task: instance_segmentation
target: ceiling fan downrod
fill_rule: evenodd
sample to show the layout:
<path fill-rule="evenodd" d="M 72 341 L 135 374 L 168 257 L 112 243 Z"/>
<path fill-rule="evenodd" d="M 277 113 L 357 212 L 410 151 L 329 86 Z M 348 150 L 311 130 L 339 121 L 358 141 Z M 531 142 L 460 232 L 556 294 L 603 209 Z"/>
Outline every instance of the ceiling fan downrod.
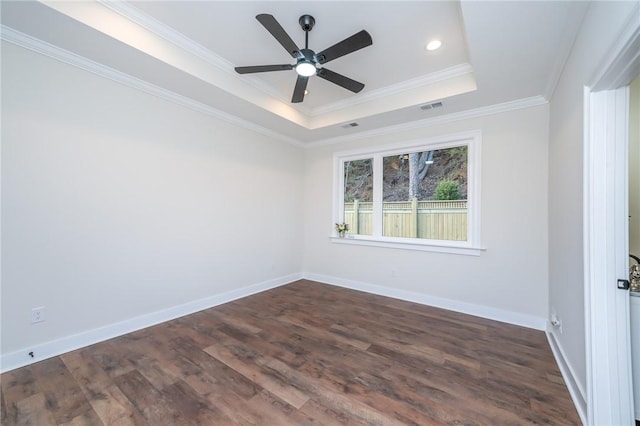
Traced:
<path fill-rule="evenodd" d="M 309 33 L 312 29 L 315 24 L 315 19 L 310 15 L 302 15 L 299 19 L 299 24 L 304 32 L 305 32 L 305 49 L 308 49 L 308 37 Z"/>

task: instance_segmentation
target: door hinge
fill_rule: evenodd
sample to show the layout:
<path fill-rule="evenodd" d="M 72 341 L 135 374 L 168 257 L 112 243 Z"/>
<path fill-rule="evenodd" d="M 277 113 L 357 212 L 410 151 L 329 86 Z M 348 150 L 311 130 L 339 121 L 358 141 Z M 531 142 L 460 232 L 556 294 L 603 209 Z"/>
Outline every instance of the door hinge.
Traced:
<path fill-rule="evenodd" d="M 617 282 L 617 288 L 623 290 L 628 290 L 630 287 L 630 283 L 628 280 L 624 279 L 618 279 Z"/>

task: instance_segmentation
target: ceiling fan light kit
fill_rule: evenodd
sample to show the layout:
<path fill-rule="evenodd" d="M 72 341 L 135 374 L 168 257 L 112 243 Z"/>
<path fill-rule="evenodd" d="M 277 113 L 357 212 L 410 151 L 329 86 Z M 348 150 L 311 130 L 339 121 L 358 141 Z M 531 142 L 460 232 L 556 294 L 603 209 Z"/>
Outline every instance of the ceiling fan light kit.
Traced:
<path fill-rule="evenodd" d="M 321 66 L 328 62 L 373 44 L 371 36 L 364 30 L 357 33 L 316 54 L 313 50 L 308 48 L 308 36 L 315 23 L 315 19 L 309 15 L 302 15 L 299 19 L 299 23 L 305 34 L 305 49 L 299 49 L 295 43 L 272 15 L 266 14 L 260 14 L 255 17 L 285 49 L 297 61 L 295 65 L 287 64 L 235 67 L 236 72 L 242 74 L 289 70 L 294 69 L 298 74 L 291 102 L 298 103 L 303 101 L 309 77 L 315 75 L 355 93 L 361 92 L 365 85 Z"/>
<path fill-rule="evenodd" d="M 306 77 L 312 76 L 317 72 L 316 65 L 310 62 L 303 60 L 299 62 L 298 63 L 295 69 L 298 75 Z"/>

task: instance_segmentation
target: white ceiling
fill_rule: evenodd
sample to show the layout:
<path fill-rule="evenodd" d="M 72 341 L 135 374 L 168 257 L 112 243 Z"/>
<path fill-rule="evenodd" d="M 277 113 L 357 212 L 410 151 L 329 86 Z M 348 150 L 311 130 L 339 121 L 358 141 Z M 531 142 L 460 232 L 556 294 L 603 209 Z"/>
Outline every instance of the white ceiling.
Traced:
<path fill-rule="evenodd" d="M 104 1 L 2 2 L 2 38 L 198 110 L 298 143 L 307 144 L 342 140 L 386 128 L 499 108 L 542 103 L 551 96 L 588 4 L 584 2 L 389 1 L 128 1 Z M 304 47 L 304 34 L 297 21 L 302 14 L 311 14 L 317 22 L 309 35 L 309 48 L 318 52 L 365 28 L 372 36 L 373 45 L 325 64 L 327 68 L 366 84 L 358 95 L 317 77 L 310 77 L 307 96 L 302 104 L 290 103 L 296 77 L 295 70 L 241 75 L 232 70 L 234 66 L 294 63 L 293 59 L 254 17 L 262 12 L 273 15 L 299 47 Z M 435 38 L 442 40 L 442 47 L 434 52 L 425 51 L 426 42 Z M 443 107 L 426 111 L 419 107 L 440 100 Z M 346 123 L 357 122 L 360 126 L 345 128 Z"/>

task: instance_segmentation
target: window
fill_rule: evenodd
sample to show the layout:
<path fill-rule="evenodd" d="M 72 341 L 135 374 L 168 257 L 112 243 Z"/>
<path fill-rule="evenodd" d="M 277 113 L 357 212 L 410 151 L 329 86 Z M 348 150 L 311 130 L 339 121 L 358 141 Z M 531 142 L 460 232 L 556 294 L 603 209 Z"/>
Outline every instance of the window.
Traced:
<path fill-rule="evenodd" d="M 334 238 L 335 242 L 470 254 L 479 254 L 479 178 L 480 132 L 459 135 L 395 145 L 374 151 L 354 151 L 335 154 L 336 186 L 334 223 L 347 223 L 349 227 L 345 238 Z"/>

